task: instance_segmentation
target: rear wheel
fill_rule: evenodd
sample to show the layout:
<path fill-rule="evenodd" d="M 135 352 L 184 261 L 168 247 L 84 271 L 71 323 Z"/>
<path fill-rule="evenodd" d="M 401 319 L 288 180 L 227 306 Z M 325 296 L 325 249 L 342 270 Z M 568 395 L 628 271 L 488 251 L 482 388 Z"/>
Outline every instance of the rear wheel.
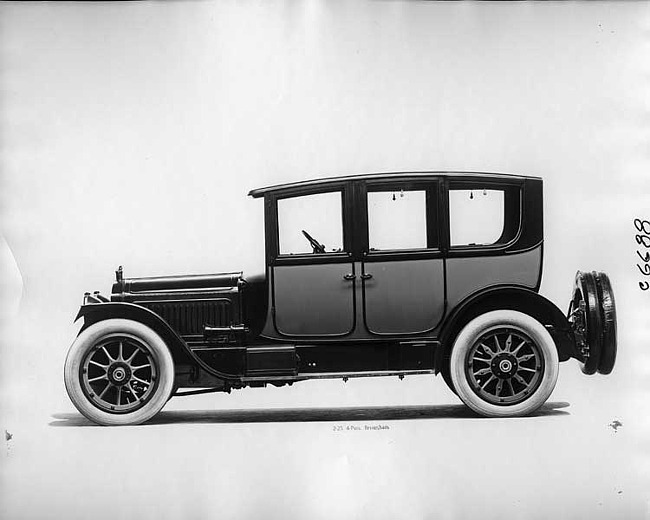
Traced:
<path fill-rule="evenodd" d="M 457 394 L 466 405 L 479 414 L 490 417 L 503 417 L 527 415 L 539 408 L 549 397 L 555 386 L 559 370 L 559 362 L 556 347 L 550 335 L 543 325 L 530 316 L 517 311 L 498 310 L 486 313 L 474 319 L 465 326 L 457 337 L 453 347 L 450 362 L 451 379 Z"/>
<path fill-rule="evenodd" d="M 174 381 L 174 363 L 166 344 L 153 330 L 139 322 L 123 319 L 110 319 L 95 323 L 81 332 L 72 345 L 66 359 L 64 373 L 66 389 L 73 403 L 82 414 L 92 421 L 102 425 L 122 425 L 139 424 L 148 420 L 162 409 L 172 392 Z"/>

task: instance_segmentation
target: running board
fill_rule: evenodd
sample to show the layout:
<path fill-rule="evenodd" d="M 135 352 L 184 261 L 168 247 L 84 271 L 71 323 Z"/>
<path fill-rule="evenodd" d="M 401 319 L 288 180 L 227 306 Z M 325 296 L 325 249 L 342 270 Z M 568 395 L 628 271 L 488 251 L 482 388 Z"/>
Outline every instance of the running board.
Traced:
<path fill-rule="evenodd" d="M 439 345 L 437 341 L 408 340 L 400 342 L 377 344 L 362 343 L 294 344 L 260 344 L 248 346 L 238 345 L 191 345 L 192 353 L 215 369 L 223 373 L 235 374 L 244 381 L 262 381 L 362 377 L 390 375 L 425 374 L 434 372 L 434 354 Z"/>
<path fill-rule="evenodd" d="M 255 377 L 244 377 L 240 380 L 245 383 L 252 382 L 293 381 L 298 381 L 312 379 L 342 379 L 346 382 L 348 378 L 391 376 L 398 376 L 401 378 L 407 375 L 432 374 L 435 373 L 433 369 L 425 370 L 388 371 L 360 372 L 324 373 L 304 373 L 291 376 L 277 376 Z"/>

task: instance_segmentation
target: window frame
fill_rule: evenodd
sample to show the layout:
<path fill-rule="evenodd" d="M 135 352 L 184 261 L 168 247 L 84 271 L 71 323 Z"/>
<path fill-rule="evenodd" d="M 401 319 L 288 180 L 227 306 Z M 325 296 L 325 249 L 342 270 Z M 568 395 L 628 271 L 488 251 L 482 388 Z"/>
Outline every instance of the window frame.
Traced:
<path fill-rule="evenodd" d="M 265 194 L 265 226 L 266 248 L 266 262 L 268 266 L 298 264 L 319 264 L 344 261 L 350 261 L 353 255 L 352 246 L 352 234 L 350 229 L 352 201 L 352 191 L 348 183 L 337 183 L 331 185 L 314 187 L 310 189 L 299 188 L 278 192 Z M 279 224 L 278 201 L 286 199 L 337 192 L 341 194 L 341 218 L 343 245 L 343 251 L 339 252 L 281 254 L 280 249 Z"/>
<path fill-rule="evenodd" d="M 501 180 L 474 178 L 476 179 L 449 179 L 445 181 L 444 191 L 446 222 L 444 233 L 445 246 L 449 257 L 476 256 L 483 254 L 496 254 L 504 252 L 509 249 L 520 240 L 524 224 L 524 214 L 525 184 L 520 182 L 505 182 Z M 504 226 L 498 240 L 492 244 L 469 244 L 451 245 L 451 217 L 449 192 L 457 190 L 471 190 L 478 191 L 483 189 L 504 191 Z M 508 228 L 516 214 L 517 216 L 516 226 L 509 234 Z M 507 242 L 499 242 L 504 234 L 508 234 L 512 236 Z M 512 193 L 508 193 L 510 189 Z"/>
<path fill-rule="evenodd" d="M 357 203 L 359 210 L 358 241 L 363 261 L 410 258 L 430 258 L 443 256 L 441 229 L 443 229 L 442 214 L 442 191 L 440 178 L 430 178 L 428 179 L 401 179 L 366 181 L 359 185 Z M 423 248 L 397 249 L 370 250 L 369 237 L 368 192 L 393 191 L 397 193 L 401 191 L 425 191 L 425 217 L 427 246 Z"/>

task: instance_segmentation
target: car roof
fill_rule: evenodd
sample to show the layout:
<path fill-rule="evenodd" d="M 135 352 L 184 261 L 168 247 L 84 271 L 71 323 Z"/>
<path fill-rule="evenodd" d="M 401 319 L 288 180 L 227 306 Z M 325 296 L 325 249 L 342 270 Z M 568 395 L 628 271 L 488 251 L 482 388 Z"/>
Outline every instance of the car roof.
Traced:
<path fill-rule="evenodd" d="M 408 179 L 421 179 L 447 177 L 472 178 L 479 180 L 540 180 L 540 177 L 516 175 L 500 173 L 478 172 L 432 171 L 416 171 L 412 172 L 390 172 L 353 175 L 321 178 L 269 186 L 251 190 L 248 195 L 256 198 L 261 197 L 268 193 L 277 192 L 281 192 L 287 190 L 319 188 L 325 188 L 329 185 L 339 184 L 343 182 L 374 180 L 383 180 L 387 181 Z"/>

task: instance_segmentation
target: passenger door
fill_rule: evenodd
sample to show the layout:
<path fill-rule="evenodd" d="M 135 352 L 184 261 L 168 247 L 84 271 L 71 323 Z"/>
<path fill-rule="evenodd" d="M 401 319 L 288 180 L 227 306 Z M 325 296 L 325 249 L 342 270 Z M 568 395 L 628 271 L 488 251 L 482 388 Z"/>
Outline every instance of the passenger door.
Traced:
<path fill-rule="evenodd" d="M 278 333 L 285 336 L 310 336 L 329 337 L 344 336 L 353 330 L 355 323 L 355 276 L 348 235 L 345 228 L 349 204 L 346 185 L 332 191 L 277 197 L 277 232 L 274 258 L 270 265 L 275 327 Z"/>
<path fill-rule="evenodd" d="M 438 325 L 443 315 L 445 302 L 444 261 L 439 245 L 439 182 L 424 183 L 415 181 L 410 183 L 367 184 L 365 200 L 367 211 L 367 237 L 360 278 L 362 279 L 365 326 L 370 333 L 379 335 L 412 334 L 430 331 Z"/>

